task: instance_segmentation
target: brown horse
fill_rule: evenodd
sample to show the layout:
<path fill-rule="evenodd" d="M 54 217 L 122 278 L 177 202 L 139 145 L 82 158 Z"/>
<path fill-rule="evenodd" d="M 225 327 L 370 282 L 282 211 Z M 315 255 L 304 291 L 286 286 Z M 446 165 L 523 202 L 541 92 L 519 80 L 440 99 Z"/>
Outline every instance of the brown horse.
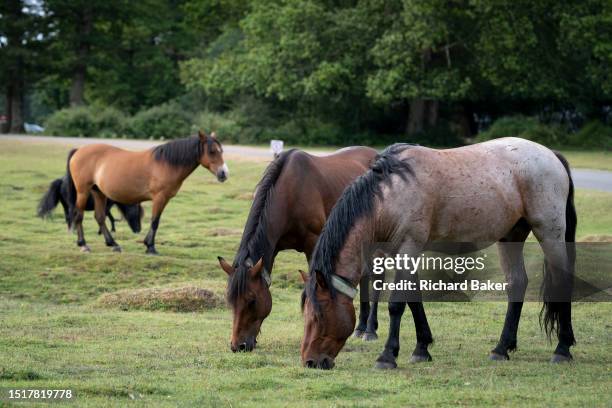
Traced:
<path fill-rule="evenodd" d="M 280 250 L 293 249 L 304 253 L 308 261 L 327 217 L 343 190 L 357 177 L 367 170 L 377 152 L 373 149 L 365 147 L 354 147 L 343 149 L 326 157 L 316 157 L 299 150 L 291 150 L 283 153 L 269 165 L 257 188 L 237 254 L 232 266 L 219 256 L 220 267 L 229 275 L 227 295 L 233 310 L 233 323 L 231 345 L 232 351 L 250 351 L 254 348 L 262 323 L 271 311 L 270 275 L 276 255 Z"/>
<path fill-rule="evenodd" d="M 77 245 L 85 252 L 90 252 L 84 237 L 82 222 L 90 192 L 94 197 L 95 217 L 104 236 L 106 244 L 116 251 L 120 249 L 105 225 L 105 211 L 107 198 L 126 204 L 134 204 L 152 199 L 152 219 L 150 229 L 144 241 L 148 254 L 156 254 L 155 237 L 161 215 L 168 201 L 177 194 L 184 180 L 200 165 L 209 170 L 221 183 L 227 179 L 229 172 L 223 158 L 223 150 L 214 133 L 209 136 L 200 131 L 198 135 L 172 141 L 145 151 L 137 152 L 128 151 L 105 144 L 94 144 L 85 146 L 71 152 L 68 157 L 67 171 L 70 182 L 70 201 L 74 206 L 75 215 L 72 223 L 78 234 Z"/>
<path fill-rule="evenodd" d="M 483 248 L 497 242 L 516 242 L 514 246 L 498 245 L 501 264 L 507 280 L 508 309 L 500 340 L 489 356 L 494 360 L 509 359 L 508 352 L 516 349 L 518 326 L 528 281 L 521 247 L 531 231 L 537 239 L 545 255 L 545 269 L 542 290 L 544 303 L 542 315 L 547 336 L 557 333 L 558 343 L 552 358 L 553 362 L 570 361 L 570 348 L 575 342 L 571 319 L 571 300 L 575 253 L 574 244 L 577 220 L 573 200 L 573 184 L 568 163 L 561 155 L 533 142 L 516 138 L 505 138 L 461 148 L 440 150 L 396 144 L 384 151 L 371 169 L 347 188 L 330 214 L 311 257 L 309 281 L 303 295 L 305 327 L 301 350 L 303 364 L 308 367 L 327 369 L 334 367 L 334 360 L 352 331 L 355 321 L 353 298 L 363 270 L 361 253 L 363 246 L 379 242 L 389 242 L 391 254 L 406 254 L 412 258 L 440 243 L 473 243 L 473 248 Z M 388 341 L 376 364 L 377 368 L 395 368 L 399 350 L 399 329 L 406 302 L 389 302 L 390 326 Z M 417 345 L 412 356 L 412 362 L 432 360 L 427 347 L 433 340 L 422 303 L 409 302 L 416 329 Z"/>

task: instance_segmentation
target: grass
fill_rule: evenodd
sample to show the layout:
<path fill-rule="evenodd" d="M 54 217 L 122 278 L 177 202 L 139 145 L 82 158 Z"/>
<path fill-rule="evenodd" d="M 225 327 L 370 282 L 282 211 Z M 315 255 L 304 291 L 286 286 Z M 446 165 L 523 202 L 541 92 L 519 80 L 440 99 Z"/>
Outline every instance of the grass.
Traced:
<path fill-rule="evenodd" d="M 608 151 L 591 151 L 569 150 L 561 150 L 561 152 L 567 159 L 573 168 L 582 168 L 604 170 L 612 171 L 612 152 Z"/>
<path fill-rule="evenodd" d="M 119 255 L 106 248 L 90 213 L 86 217 L 85 232 L 93 253 L 79 253 L 60 216 L 46 222 L 34 217 L 36 204 L 51 180 L 63 173 L 67 148 L 51 145 L 0 142 L 0 387 L 74 389 L 80 406 L 262 406 L 382 406 L 488 405 L 563 406 L 611 406 L 612 344 L 610 319 L 612 304 L 580 303 L 574 307 L 574 324 L 578 339 L 574 364 L 557 366 L 547 364 L 553 347 L 546 341 L 537 324 L 540 304 L 526 303 L 519 338 L 519 349 L 508 363 L 492 363 L 485 358 L 499 336 L 506 307 L 500 303 L 428 303 L 426 307 L 436 342 L 432 350 L 434 362 L 415 366 L 407 364 L 414 341 L 414 331 L 408 315 L 404 321 L 398 371 L 382 372 L 371 368 L 384 342 L 365 343 L 351 338 L 337 359 L 336 369 L 326 372 L 303 369 L 298 356 L 303 323 L 299 308 L 300 279 L 296 269 L 307 267 L 303 255 L 293 252 L 282 253 L 276 262 L 272 288 L 274 300 L 273 312 L 263 326 L 257 351 L 249 354 L 230 353 L 231 313 L 223 306 L 200 308 L 201 312 L 177 313 L 156 300 L 183 288 L 201 288 L 223 297 L 226 277 L 217 264 L 216 256 L 233 257 L 250 204 L 250 195 L 266 164 L 260 162 L 228 161 L 233 175 L 227 183 L 221 185 L 202 169 L 197 169 L 165 210 L 158 234 L 160 257 L 144 256 L 143 234 L 132 235 L 123 221 L 118 223 L 116 238 L 125 251 Z M 612 232 L 612 194 L 578 190 L 576 201 L 580 220 L 578 237 L 595 237 Z M 139 310 L 115 300 L 109 307 L 100 300 L 120 294 L 139 297 L 149 311 Z M 386 336 L 387 318 L 381 311 L 381 339 Z"/>

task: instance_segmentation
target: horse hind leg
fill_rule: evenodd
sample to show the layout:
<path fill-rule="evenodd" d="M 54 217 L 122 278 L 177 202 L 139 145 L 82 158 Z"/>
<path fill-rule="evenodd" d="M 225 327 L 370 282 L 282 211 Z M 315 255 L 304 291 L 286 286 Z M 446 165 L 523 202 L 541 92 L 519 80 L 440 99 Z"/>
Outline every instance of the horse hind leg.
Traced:
<path fill-rule="evenodd" d="M 107 246 L 112 248 L 114 252 L 122 252 L 120 247 L 113 238 L 107 227 L 105 222 L 106 216 L 106 203 L 107 199 L 101 192 L 97 191 L 92 191 L 94 199 L 94 204 L 95 218 L 99 226 L 100 230 L 104 237 L 106 245 Z"/>
<path fill-rule="evenodd" d="M 89 194 L 89 191 L 77 191 L 77 195 L 74 210 L 73 208 L 74 213 L 73 224 L 75 227 L 77 234 L 77 245 L 81 250 L 81 252 L 90 252 L 90 249 L 87 245 L 85 240 L 83 228 L 82 224 Z"/>
<path fill-rule="evenodd" d="M 501 266 L 508 284 L 506 288 L 508 300 L 507 310 L 503 329 L 498 344 L 491 352 L 489 356 L 491 360 L 509 360 L 509 356 L 508 352 L 516 350 L 517 344 L 517 333 L 522 310 L 524 297 L 528 284 L 528 280 L 525 268 L 523 252 L 524 242 L 532 229 L 525 219 L 521 219 L 513 228 L 498 244 L 498 249 L 500 258 Z"/>

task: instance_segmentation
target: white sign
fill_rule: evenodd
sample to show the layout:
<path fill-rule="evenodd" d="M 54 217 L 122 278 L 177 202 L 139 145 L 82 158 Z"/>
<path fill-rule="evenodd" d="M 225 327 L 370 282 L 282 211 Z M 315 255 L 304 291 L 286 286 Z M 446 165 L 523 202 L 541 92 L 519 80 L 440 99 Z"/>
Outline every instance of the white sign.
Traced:
<path fill-rule="evenodd" d="M 270 143 L 270 149 L 273 154 L 275 157 L 279 155 L 283 151 L 284 143 L 282 140 L 271 140 Z"/>

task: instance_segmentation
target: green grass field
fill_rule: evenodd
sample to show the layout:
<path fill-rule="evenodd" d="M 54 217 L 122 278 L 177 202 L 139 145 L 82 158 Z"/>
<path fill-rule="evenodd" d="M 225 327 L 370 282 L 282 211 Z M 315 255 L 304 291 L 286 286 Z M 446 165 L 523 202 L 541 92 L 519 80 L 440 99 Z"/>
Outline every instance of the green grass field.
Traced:
<path fill-rule="evenodd" d="M 249 354 L 232 354 L 229 349 L 231 314 L 224 306 L 196 313 L 132 310 L 100 306 L 98 299 L 106 293 L 132 289 L 194 285 L 224 296 L 225 276 L 216 263 L 218 254 L 232 260 L 249 207 L 251 194 L 266 164 L 230 160 L 231 178 L 223 185 L 202 169 L 196 170 L 164 212 L 158 234 L 159 257 L 144 256 L 143 233 L 134 236 L 123 221 L 118 223 L 116 238 L 125 251 L 119 255 L 106 248 L 90 212 L 86 215 L 85 233 L 93 253 L 81 254 L 75 246 L 75 237 L 68 234 L 60 212 L 48 222 L 35 217 L 36 204 L 51 180 L 63 174 L 67 148 L 51 145 L 0 142 L 0 387 L 72 389 L 77 394 L 77 406 L 312 406 L 423 406 L 446 405 L 477 406 L 612 406 L 612 304 L 575 303 L 574 324 L 578 344 L 573 350 L 575 362 L 566 366 L 548 364 L 554 345 L 548 344 L 538 325 L 539 304 L 526 304 L 519 334 L 519 349 L 509 362 L 489 362 L 487 356 L 499 336 L 505 312 L 505 303 L 427 303 L 426 307 L 436 342 L 431 351 L 435 361 L 419 365 L 407 364 L 415 341 L 411 316 L 405 315 L 398 370 L 381 372 L 372 367 L 382 347 L 387 330 L 386 307 L 381 307 L 380 340 L 369 344 L 351 338 L 336 360 L 336 369 L 326 372 L 301 368 L 299 350 L 303 324 L 299 306 L 300 282 L 297 268 L 307 268 L 303 255 L 293 252 L 279 255 L 273 277 L 274 308 L 260 335 L 258 350 Z M 612 230 L 612 194 L 577 190 L 578 237 L 609 234 Z"/>

